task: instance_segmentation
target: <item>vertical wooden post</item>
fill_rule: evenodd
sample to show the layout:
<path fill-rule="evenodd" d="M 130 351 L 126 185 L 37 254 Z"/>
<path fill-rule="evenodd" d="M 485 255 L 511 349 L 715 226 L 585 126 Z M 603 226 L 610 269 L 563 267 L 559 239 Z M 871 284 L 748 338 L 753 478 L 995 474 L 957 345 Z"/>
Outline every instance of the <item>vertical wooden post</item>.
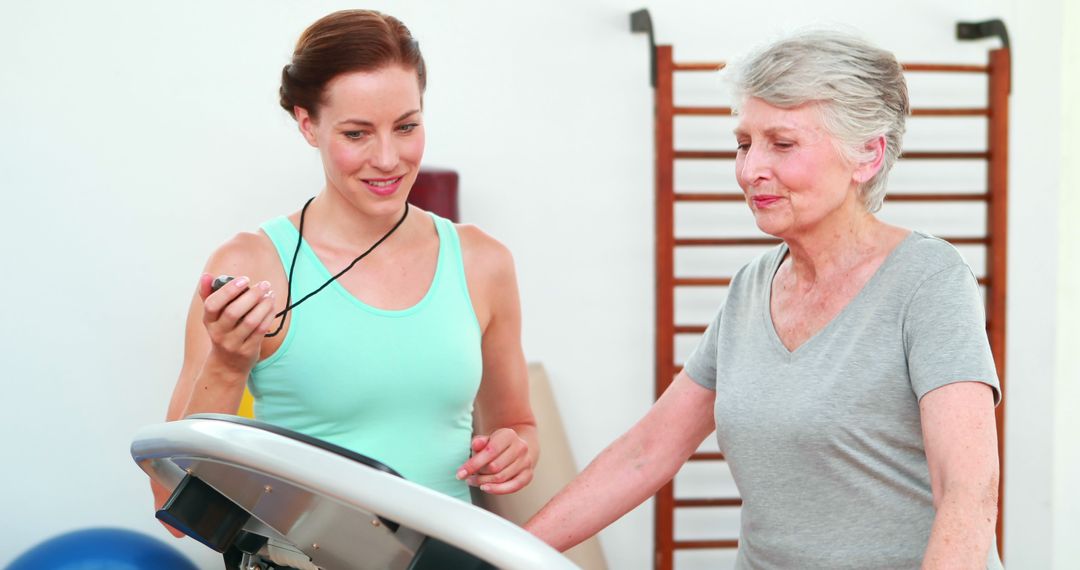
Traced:
<path fill-rule="evenodd" d="M 990 278 L 988 292 L 987 313 L 989 325 L 988 335 L 1003 395 L 1006 388 L 1006 300 L 1008 229 L 1007 219 L 1008 191 L 1008 143 L 1009 97 L 1011 78 L 1010 49 L 1005 48 L 990 51 L 988 105 L 989 109 L 988 148 L 990 157 L 988 163 L 988 234 L 990 238 L 990 246 L 987 258 L 987 273 Z M 997 528 L 999 554 L 1003 552 L 1004 456 L 1004 420 L 1006 399 L 996 410 L 999 460 L 1001 467 Z"/>
<path fill-rule="evenodd" d="M 655 301 L 656 305 L 655 342 L 655 397 L 659 398 L 672 380 L 671 372 L 674 361 L 674 148 L 673 134 L 674 126 L 673 58 L 671 45 L 657 45 L 656 52 L 655 124 L 656 187 L 655 217 L 656 277 Z M 673 482 L 669 482 L 655 496 L 654 510 L 655 569 L 660 570 L 674 570 L 674 501 Z"/>

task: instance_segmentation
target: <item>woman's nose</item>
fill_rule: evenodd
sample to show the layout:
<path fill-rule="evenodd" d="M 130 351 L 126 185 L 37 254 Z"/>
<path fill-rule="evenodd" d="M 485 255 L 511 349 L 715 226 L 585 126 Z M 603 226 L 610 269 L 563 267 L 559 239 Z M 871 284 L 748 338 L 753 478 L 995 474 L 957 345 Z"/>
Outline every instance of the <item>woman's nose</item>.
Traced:
<path fill-rule="evenodd" d="M 399 153 L 392 136 L 380 137 L 371 160 L 372 165 L 381 170 L 386 171 L 391 171 L 395 169 L 399 161 Z"/>
<path fill-rule="evenodd" d="M 746 150 L 742 152 L 741 160 L 737 162 L 739 170 L 737 175 L 746 183 L 755 185 L 769 178 L 770 174 L 768 158 L 766 153 L 753 145 L 750 145 Z"/>

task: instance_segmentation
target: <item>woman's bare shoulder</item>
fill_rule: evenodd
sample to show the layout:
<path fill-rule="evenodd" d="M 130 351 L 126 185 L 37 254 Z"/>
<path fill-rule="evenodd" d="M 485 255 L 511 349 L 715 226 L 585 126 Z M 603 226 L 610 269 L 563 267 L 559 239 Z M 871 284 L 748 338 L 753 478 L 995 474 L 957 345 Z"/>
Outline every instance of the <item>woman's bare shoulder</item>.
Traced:
<path fill-rule="evenodd" d="M 480 276 L 491 279 L 512 278 L 514 270 L 514 260 L 509 248 L 499 241 L 476 226 L 471 224 L 454 224 L 460 239 L 462 252 L 467 271 L 472 272 L 478 272 Z"/>
<path fill-rule="evenodd" d="M 206 272 L 213 274 L 225 274 L 235 276 L 245 275 L 255 279 L 267 279 L 281 267 L 276 249 L 267 235 L 260 231 L 238 233 L 223 243 L 211 253 L 205 268 Z"/>

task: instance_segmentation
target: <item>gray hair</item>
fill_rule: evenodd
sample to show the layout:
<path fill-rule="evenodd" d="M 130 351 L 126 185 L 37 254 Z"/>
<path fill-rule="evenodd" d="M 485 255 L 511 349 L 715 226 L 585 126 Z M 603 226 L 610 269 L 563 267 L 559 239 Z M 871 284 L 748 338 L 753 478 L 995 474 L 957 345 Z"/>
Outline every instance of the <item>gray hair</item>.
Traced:
<path fill-rule="evenodd" d="M 888 173 L 900 154 L 906 119 L 910 109 L 906 82 L 895 56 L 850 33 L 826 30 L 807 30 L 786 37 L 754 52 L 729 66 L 725 73 L 733 88 L 735 112 L 748 97 L 758 98 L 775 107 L 789 108 L 812 102 L 819 103 L 824 124 L 843 156 L 856 163 L 871 160 L 875 154 L 867 149 L 867 143 L 881 136 L 885 136 L 886 146 L 881 170 L 860 188 L 864 205 L 870 213 L 880 210 L 885 195 Z"/>

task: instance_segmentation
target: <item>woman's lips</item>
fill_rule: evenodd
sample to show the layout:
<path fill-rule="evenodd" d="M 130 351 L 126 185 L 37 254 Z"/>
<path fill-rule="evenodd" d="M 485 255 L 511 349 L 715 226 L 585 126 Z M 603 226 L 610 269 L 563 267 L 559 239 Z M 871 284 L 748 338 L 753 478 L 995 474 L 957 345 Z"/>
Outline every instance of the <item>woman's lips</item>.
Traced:
<path fill-rule="evenodd" d="M 755 207 L 762 208 L 767 207 L 782 199 L 778 196 L 772 195 L 758 195 L 752 197 L 751 200 Z"/>
<path fill-rule="evenodd" d="M 363 179 L 362 181 L 367 188 L 373 193 L 379 196 L 388 196 L 394 194 L 400 186 L 404 176 L 399 177 L 379 179 Z"/>

